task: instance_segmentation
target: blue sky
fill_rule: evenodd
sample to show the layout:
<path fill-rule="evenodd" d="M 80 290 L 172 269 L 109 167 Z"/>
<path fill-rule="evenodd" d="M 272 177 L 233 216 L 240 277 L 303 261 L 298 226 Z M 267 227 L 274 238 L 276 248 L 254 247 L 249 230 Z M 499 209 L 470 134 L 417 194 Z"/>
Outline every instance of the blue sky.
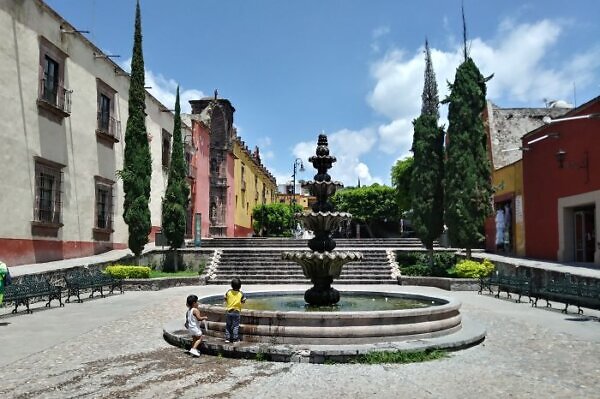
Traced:
<path fill-rule="evenodd" d="M 250 147 L 260 146 L 264 162 L 281 183 L 290 178 L 295 157 L 306 159 L 314 152 L 317 136 L 323 130 L 329 137 L 332 154 L 339 158 L 330 175 L 348 185 L 355 185 L 358 177 L 364 185 L 376 182 L 389 184 L 391 167 L 397 159 L 408 155 L 412 139 L 412 120 L 419 114 L 423 79 L 423 47 L 425 36 L 429 39 L 441 99 L 447 94 L 446 81 L 453 81 L 456 68 L 461 61 L 462 30 L 459 0 L 402 1 L 392 0 L 228 0 L 142 0 L 143 43 L 147 80 L 151 92 L 168 106 L 174 103 L 175 85 L 180 84 L 184 101 L 211 94 L 215 88 L 236 107 L 235 122 L 239 133 Z M 563 99 L 571 103 L 580 104 L 600 94 L 600 0 L 486 1 L 464 0 L 471 55 L 485 76 L 495 74 L 488 84 L 488 98 L 502 107 L 544 107 L 544 99 Z M 47 0 L 48 4 L 77 28 L 92 31 L 87 37 L 106 52 L 121 55 L 120 63 L 127 63 L 131 55 L 135 0 Z M 311 179 L 315 171 L 311 166 L 297 178 Z M 446 106 L 441 106 L 442 124 L 446 116 Z"/>

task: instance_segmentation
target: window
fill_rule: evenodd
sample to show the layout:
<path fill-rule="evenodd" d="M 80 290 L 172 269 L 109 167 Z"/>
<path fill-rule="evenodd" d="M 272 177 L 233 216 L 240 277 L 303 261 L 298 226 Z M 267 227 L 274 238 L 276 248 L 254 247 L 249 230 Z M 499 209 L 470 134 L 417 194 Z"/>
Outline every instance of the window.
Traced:
<path fill-rule="evenodd" d="M 167 131 L 163 129 L 162 132 L 162 164 L 163 168 L 168 168 L 170 163 L 170 158 L 171 138 L 171 134 Z"/>
<path fill-rule="evenodd" d="M 39 85 L 38 105 L 43 108 L 61 117 L 65 117 L 69 115 L 71 111 L 71 91 L 64 88 L 64 70 L 65 60 L 67 56 L 62 50 L 43 37 L 40 37 L 40 55 L 39 64 L 40 68 Z"/>
<path fill-rule="evenodd" d="M 105 132 L 109 132 L 109 125 L 111 101 L 106 95 L 100 94 L 99 98 L 98 111 L 99 112 L 98 119 L 98 128 Z"/>
<path fill-rule="evenodd" d="M 59 82 L 59 64 L 54 60 L 47 55 L 44 55 L 44 73 L 42 87 L 43 87 L 42 98 L 53 105 L 57 105 L 57 98 Z"/>
<path fill-rule="evenodd" d="M 95 224 L 95 229 L 106 230 L 112 230 L 113 200 L 113 186 L 114 182 L 108 179 L 103 178 L 99 176 L 95 176 L 95 195 L 96 201 Z"/>
<path fill-rule="evenodd" d="M 36 157 L 35 162 L 35 188 L 34 221 L 43 224 L 61 225 L 61 193 L 62 181 L 61 170 L 64 166 L 51 161 Z"/>
<path fill-rule="evenodd" d="M 97 79 L 97 122 L 96 133 L 99 138 L 104 140 L 111 144 L 113 144 L 120 141 L 121 128 L 120 123 L 115 116 L 116 115 L 113 108 L 115 103 L 115 97 L 116 91 L 100 79 Z"/>

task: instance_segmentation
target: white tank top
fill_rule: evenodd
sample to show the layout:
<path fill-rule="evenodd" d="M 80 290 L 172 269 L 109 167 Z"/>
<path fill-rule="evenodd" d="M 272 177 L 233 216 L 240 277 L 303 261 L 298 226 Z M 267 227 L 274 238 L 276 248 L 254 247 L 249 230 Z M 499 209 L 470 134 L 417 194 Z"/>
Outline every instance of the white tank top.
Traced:
<path fill-rule="evenodd" d="M 188 329 L 194 331 L 201 331 L 200 328 L 200 321 L 195 317 L 193 313 L 193 309 L 189 309 L 187 313 Z"/>

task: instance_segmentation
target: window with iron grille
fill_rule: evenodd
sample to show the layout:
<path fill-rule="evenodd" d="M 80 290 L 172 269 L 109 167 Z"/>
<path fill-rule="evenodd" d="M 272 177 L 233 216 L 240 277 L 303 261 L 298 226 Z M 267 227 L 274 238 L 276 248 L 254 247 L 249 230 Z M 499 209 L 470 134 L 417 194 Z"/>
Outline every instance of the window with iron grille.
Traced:
<path fill-rule="evenodd" d="M 61 197 L 62 178 L 61 165 L 39 158 L 35 159 L 35 192 L 34 215 L 34 221 L 37 222 L 57 225 L 61 223 L 61 212 L 62 208 Z"/>
<path fill-rule="evenodd" d="M 96 133 L 99 138 L 104 140 L 110 144 L 115 143 L 120 141 L 121 133 L 121 126 L 120 121 L 116 118 L 117 114 L 115 111 L 115 96 L 117 92 L 110 85 L 98 78 L 96 78 L 97 86 L 97 116 Z"/>
<path fill-rule="evenodd" d="M 162 165 L 164 168 L 168 168 L 170 163 L 171 138 L 171 134 L 167 131 L 163 129 L 162 132 Z"/>
<path fill-rule="evenodd" d="M 97 176 L 95 178 L 95 196 L 96 200 L 95 223 L 95 228 L 105 230 L 112 230 L 113 206 L 113 186 L 114 182 L 110 180 Z"/>
<path fill-rule="evenodd" d="M 39 40 L 40 44 L 39 71 L 39 82 L 38 105 L 43 108 L 61 117 L 67 117 L 71 112 L 71 95 L 72 91 L 64 88 L 65 66 L 65 62 L 67 55 L 64 51 L 45 38 L 40 36 Z"/>

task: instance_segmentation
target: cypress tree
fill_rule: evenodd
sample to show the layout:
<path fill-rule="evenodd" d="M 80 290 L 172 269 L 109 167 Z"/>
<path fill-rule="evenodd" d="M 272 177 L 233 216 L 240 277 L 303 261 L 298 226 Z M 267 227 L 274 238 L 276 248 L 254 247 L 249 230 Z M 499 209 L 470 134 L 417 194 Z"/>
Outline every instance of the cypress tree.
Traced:
<path fill-rule="evenodd" d="M 179 90 L 178 86 L 176 96 L 172 151 L 169 168 L 168 183 L 165 195 L 162 204 L 162 229 L 168 243 L 173 250 L 182 246 L 184 242 L 185 229 L 186 223 L 186 210 L 188 205 L 189 195 L 189 188 L 186 179 L 186 168 L 181 131 L 180 103 Z"/>
<path fill-rule="evenodd" d="M 442 128 L 438 127 L 439 109 L 439 100 L 436 81 L 427 40 L 425 46 L 425 62 L 424 85 L 422 96 L 422 106 L 421 115 L 413 121 L 414 131 L 412 151 L 414 155 L 413 168 L 411 178 L 411 191 L 412 223 L 417 236 L 429 251 L 431 264 L 433 260 L 433 241 L 443 233 L 443 189 L 444 167 L 444 133 Z"/>
<path fill-rule="evenodd" d="M 129 92 L 128 115 L 125 137 L 125 153 L 123 170 L 119 172 L 122 179 L 125 196 L 124 203 L 124 220 L 128 224 L 129 232 L 128 245 L 136 257 L 140 255 L 145 245 L 148 241 L 148 235 L 151 229 L 151 225 L 149 205 L 151 189 L 150 185 L 152 169 L 150 153 L 145 123 L 145 98 L 144 63 L 143 58 L 140 9 L 139 0 L 136 5 L 135 28 Z"/>
<path fill-rule="evenodd" d="M 485 219 L 491 212 L 491 200 L 492 192 L 489 160 L 487 150 L 487 139 L 482 118 L 486 95 L 486 82 L 492 77 L 484 78 L 474 62 L 468 55 L 465 39 L 465 60 L 457 69 L 454 84 L 449 84 L 450 94 L 443 102 L 449 103 L 449 118 L 445 189 L 445 208 L 450 240 L 453 246 L 466 248 L 467 258 L 471 257 L 471 249 L 479 245 L 484 237 L 482 233 Z"/>

